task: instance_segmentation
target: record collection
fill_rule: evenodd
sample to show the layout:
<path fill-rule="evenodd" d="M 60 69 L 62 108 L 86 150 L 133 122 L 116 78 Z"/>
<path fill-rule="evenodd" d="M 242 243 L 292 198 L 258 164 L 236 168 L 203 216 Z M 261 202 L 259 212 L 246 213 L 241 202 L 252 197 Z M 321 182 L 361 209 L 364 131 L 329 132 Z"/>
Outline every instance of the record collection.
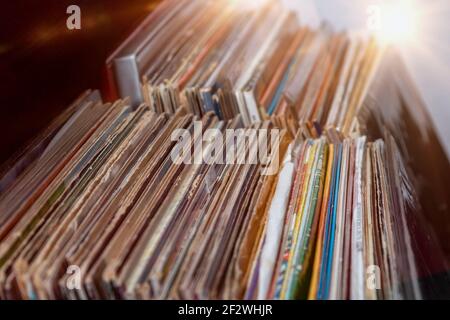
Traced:
<path fill-rule="evenodd" d="M 164 1 L 106 62 L 111 95 L 122 98 L 104 103 L 98 91 L 86 91 L 54 121 L 51 125 L 0 170 L 0 299 L 424 299 L 435 289 L 421 280 L 434 273 L 448 269 L 445 248 L 429 229 L 432 211 L 435 222 L 448 211 L 450 198 L 444 186 L 448 178 L 448 164 L 412 82 L 396 52 L 379 44 L 376 39 L 336 32 L 325 25 L 316 30 L 298 25 L 296 16 L 274 0 L 245 11 L 234 1 Z M 428 157 L 416 156 L 428 151 Z"/>
<path fill-rule="evenodd" d="M 352 129 L 356 106 L 361 103 L 380 55 L 380 49 L 374 40 L 334 32 L 325 25 L 320 30 L 312 30 L 306 27 L 299 27 L 294 13 L 284 8 L 275 0 L 250 11 L 242 10 L 231 1 L 168 1 L 157 9 L 140 28 L 140 32 L 132 35 L 109 59 L 110 74 L 116 72 L 110 82 L 117 83 L 121 97 L 129 96 L 138 103 L 144 100 L 158 111 L 173 112 L 182 104 L 192 112 L 201 115 L 211 110 L 224 119 L 230 119 L 240 113 L 245 125 L 266 119 L 272 115 L 283 115 L 279 120 L 296 132 L 299 123 L 309 135 L 318 137 L 325 128 L 337 128 L 348 134 Z M 139 78 L 143 78 L 143 90 L 141 90 Z"/>

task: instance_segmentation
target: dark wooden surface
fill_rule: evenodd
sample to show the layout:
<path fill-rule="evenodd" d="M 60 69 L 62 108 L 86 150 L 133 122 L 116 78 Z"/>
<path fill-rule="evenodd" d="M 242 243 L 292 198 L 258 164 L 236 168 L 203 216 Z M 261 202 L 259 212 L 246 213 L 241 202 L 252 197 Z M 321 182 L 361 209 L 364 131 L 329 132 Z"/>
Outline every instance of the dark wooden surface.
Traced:
<path fill-rule="evenodd" d="M 160 1 L 150 0 L 38 0 L 20 0 L 16 1 L 2 1 L 0 17 L 0 163 L 2 163 L 40 131 L 73 100 L 83 91 L 89 88 L 100 88 L 103 84 L 104 63 L 108 55 L 114 50 L 154 7 Z M 67 15 L 66 10 L 70 4 L 77 4 L 81 10 L 81 30 L 68 30 L 66 26 Z"/>

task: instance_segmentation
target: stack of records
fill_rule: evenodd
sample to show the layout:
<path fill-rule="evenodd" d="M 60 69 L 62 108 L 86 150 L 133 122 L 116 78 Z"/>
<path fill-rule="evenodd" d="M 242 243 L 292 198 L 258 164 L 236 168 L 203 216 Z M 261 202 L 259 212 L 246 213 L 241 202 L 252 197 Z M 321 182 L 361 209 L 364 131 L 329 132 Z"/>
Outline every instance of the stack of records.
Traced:
<path fill-rule="evenodd" d="M 346 134 L 351 131 L 357 106 L 361 104 L 382 51 L 373 39 L 366 39 L 341 33 L 336 33 L 326 26 L 316 30 L 298 26 L 296 16 L 275 1 L 270 1 L 250 11 L 242 9 L 236 2 L 195 0 L 191 1 L 169 1 L 154 12 L 132 36 L 109 59 L 109 70 L 115 74 L 111 82 L 116 82 L 122 97 L 131 96 L 138 104 L 144 100 L 158 111 L 173 112 L 182 104 L 198 116 L 212 110 L 222 119 L 231 119 L 240 113 L 245 125 L 261 121 L 272 115 L 282 115 L 278 121 L 295 132 L 300 124 L 308 136 L 318 137 L 324 129 L 337 128 Z M 139 84 L 141 77 L 143 85 L 141 93 Z"/>
<path fill-rule="evenodd" d="M 418 299 L 440 295 L 429 276 L 448 271 L 450 229 L 443 223 L 450 207 L 450 167 L 425 110 L 398 56 L 392 50 L 380 47 L 373 38 L 360 39 L 331 31 L 326 25 L 317 30 L 298 26 L 294 16 L 273 0 L 251 10 L 240 10 L 236 2 L 196 0 L 192 1 L 164 1 L 108 61 L 110 79 L 123 99 L 105 104 L 96 90 L 84 93 L 42 133 L 0 170 L 0 299 Z"/>
<path fill-rule="evenodd" d="M 369 142 L 363 137 L 332 141 L 324 138 L 304 140 L 300 135 L 293 137 L 284 129 L 277 129 L 269 120 L 245 128 L 240 117 L 230 120 L 220 120 L 210 112 L 199 118 L 181 108 L 175 115 L 159 114 L 144 105 L 134 110 L 125 100 L 110 104 L 92 101 L 92 95 L 85 94 L 46 131 L 46 135 L 19 157 L 18 162 L 28 165 L 13 166 L 1 181 L 0 280 L 2 298 L 50 299 L 59 298 L 215 298 L 235 299 L 248 298 L 374 299 L 379 298 L 422 298 L 408 217 L 418 206 L 417 199 L 393 138 Z"/>

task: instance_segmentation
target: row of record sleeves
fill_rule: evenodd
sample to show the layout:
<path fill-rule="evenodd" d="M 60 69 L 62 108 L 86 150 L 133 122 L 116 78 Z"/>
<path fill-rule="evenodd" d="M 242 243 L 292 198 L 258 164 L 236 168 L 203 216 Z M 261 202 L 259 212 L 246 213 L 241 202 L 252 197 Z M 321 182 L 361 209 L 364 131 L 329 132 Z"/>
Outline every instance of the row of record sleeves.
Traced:
<path fill-rule="evenodd" d="M 275 129 L 269 120 L 245 129 L 241 116 L 230 120 L 219 120 L 212 112 L 199 117 L 180 109 L 173 115 L 152 111 L 146 104 L 134 109 L 125 101 L 120 100 L 111 105 L 90 101 L 95 93 L 87 93 L 56 120 L 34 145 L 29 148 L 1 182 L 0 215 L 0 292 L 2 298 L 15 299 L 244 299 L 381 299 L 422 298 L 419 275 L 417 244 L 411 234 L 419 226 L 414 215 L 418 209 L 417 198 L 393 138 L 369 142 L 365 136 L 334 141 L 325 138 L 311 139 L 291 136 L 287 130 L 263 131 L 278 135 L 277 143 L 268 145 L 267 162 L 253 161 L 174 162 L 173 153 L 179 142 L 171 137 L 176 128 L 194 133 L 196 124 L 201 123 L 202 136 L 213 127 L 219 133 L 234 129 L 251 130 Z M 202 138 L 200 153 L 218 157 L 229 150 L 231 138 L 218 134 L 214 139 L 197 137 L 188 141 L 189 149 Z M 260 151 L 267 139 L 237 139 L 233 148 L 249 159 L 257 146 Z M 264 175 L 264 166 L 277 163 L 276 170 Z M 78 286 L 73 275 L 74 271 L 81 273 Z M 223 139 L 219 147 L 213 142 L 217 139 Z M 368 269 L 373 279 L 367 279 Z"/>
<path fill-rule="evenodd" d="M 450 165 L 415 87 L 396 51 L 379 45 L 375 39 L 337 33 L 325 25 L 317 30 L 299 26 L 295 16 L 275 1 L 268 1 L 255 9 L 242 8 L 242 1 L 166 1 L 162 2 L 107 61 L 109 90 L 105 104 L 98 91 L 87 91 L 0 170 L 0 298 L 5 299 L 331 299 L 415 299 L 443 296 L 450 286 L 448 274 L 450 257 L 450 189 Z M 242 161 L 217 161 L 228 152 L 229 141 Z M 180 150 L 190 151 L 202 161 L 185 161 L 185 154 L 174 160 Z M 225 135 L 227 131 L 242 132 L 249 140 L 235 140 Z M 173 139 L 180 130 L 192 139 Z M 250 139 L 255 134 L 265 133 L 267 139 Z M 179 146 L 180 141 L 188 142 L 186 149 Z"/>
<path fill-rule="evenodd" d="M 107 96 L 111 99 L 130 97 L 133 107 L 144 102 L 156 110 L 172 113 L 181 106 L 200 116 L 212 110 L 220 119 L 228 120 L 240 114 L 245 125 L 268 119 L 278 127 L 287 129 L 293 137 L 300 133 L 305 138 L 317 138 L 325 136 L 334 140 L 354 136 L 366 135 L 370 141 L 383 138 L 387 130 L 394 137 L 408 166 L 413 173 L 414 183 L 420 199 L 424 219 L 431 224 L 438 242 L 444 251 L 445 263 L 432 262 L 433 272 L 446 274 L 450 261 L 450 191 L 447 187 L 450 183 L 450 168 L 449 161 L 419 93 L 395 48 L 377 42 L 375 38 L 348 30 L 336 32 L 326 22 L 318 29 L 302 26 L 297 16 L 277 1 L 258 1 L 259 6 L 249 6 L 243 1 L 210 1 L 206 0 L 176 1 L 167 0 L 161 3 L 111 55 L 106 61 L 107 77 Z"/>
<path fill-rule="evenodd" d="M 231 119 L 240 113 L 246 125 L 264 120 L 271 116 L 279 116 L 281 122 L 295 132 L 301 123 L 306 135 L 318 138 L 324 129 L 333 128 L 346 135 L 353 130 L 356 109 L 361 103 L 381 54 L 381 49 L 374 39 L 333 31 L 327 24 L 316 30 L 300 26 L 294 13 L 286 9 L 277 1 L 267 1 L 257 8 L 245 9 L 240 2 L 195 0 L 191 1 L 165 1 L 158 7 L 107 61 L 110 82 L 116 97 L 131 97 L 133 104 L 137 105 L 145 101 L 157 110 L 173 113 L 180 105 L 185 105 L 191 112 L 200 115 L 213 110 L 221 119 Z"/>

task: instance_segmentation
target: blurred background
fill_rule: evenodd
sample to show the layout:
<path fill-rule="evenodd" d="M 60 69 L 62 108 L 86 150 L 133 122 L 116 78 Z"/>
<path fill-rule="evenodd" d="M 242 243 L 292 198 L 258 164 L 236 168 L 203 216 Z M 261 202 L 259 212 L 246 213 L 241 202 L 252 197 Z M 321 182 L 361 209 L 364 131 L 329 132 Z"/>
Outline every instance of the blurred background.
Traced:
<path fill-rule="evenodd" d="M 0 164 L 9 158 L 40 131 L 79 95 L 88 88 L 99 88 L 103 86 L 105 60 L 110 53 L 128 36 L 160 1 L 138 0 L 19 0 L 17 1 L 3 1 L 0 22 Z M 69 15 L 66 12 L 68 5 L 77 4 L 81 10 L 81 30 L 68 30 L 65 23 Z"/>
<path fill-rule="evenodd" d="M 369 31 L 370 18 L 376 18 L 374 8 L 379 7 L 380 28 L 384 28 L 381 36 L 388 37 L 392 44 L 397 46 L 423 98 L 437 129 L 439 137 L 446 150 L 448 156 L 450 157 L 450 20 L 450 0 L 282 0 L 286 5 L 296 10 L 301 21 L 312 26 L 317 26 L 325 20 L 338 30 L 350 30 L 363 33 Z"/>

